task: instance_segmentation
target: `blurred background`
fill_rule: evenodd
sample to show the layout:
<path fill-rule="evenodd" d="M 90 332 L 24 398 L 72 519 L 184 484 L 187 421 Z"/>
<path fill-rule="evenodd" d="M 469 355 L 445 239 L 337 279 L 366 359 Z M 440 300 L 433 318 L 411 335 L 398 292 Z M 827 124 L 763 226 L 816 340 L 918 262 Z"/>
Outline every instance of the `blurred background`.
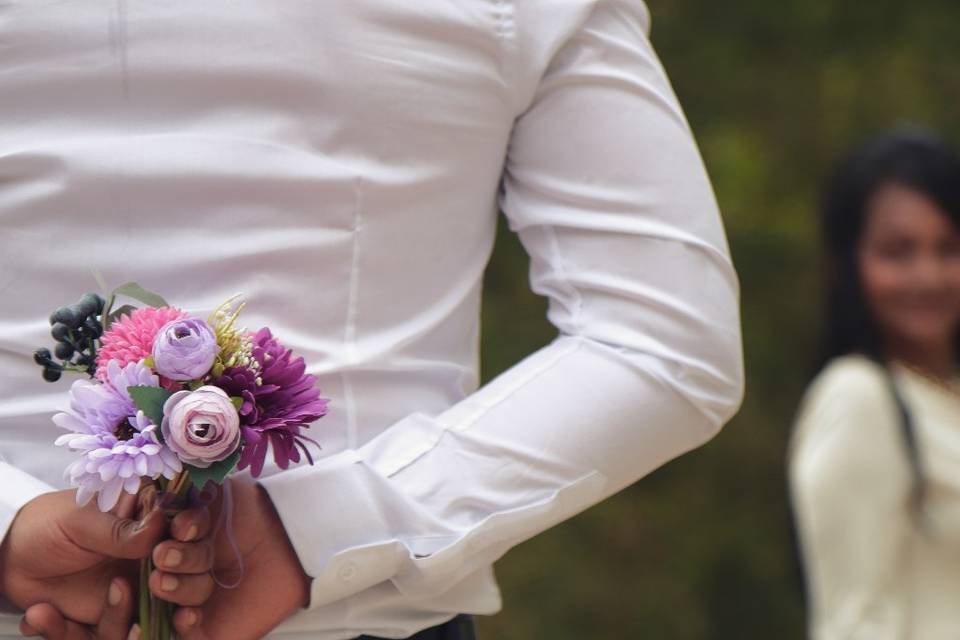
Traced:
<path fill-rule="evenodd" d="M 503 613 L 479 621 L 482 640 L 597 640 L 635 638 L 682 640 L 800 639 L 805 635 L 801 580 L 792 537 L 784 473 L 785 449 L 794 410 L 810 374 L 818 320 L 816 208 L 820 184 L 841 152 L 870 133 L 907 120 L 931 125 L 956 142 L 960 131 L 956 108 L 960 101 L 960 3 L 953 0 L 875 0 L 869 4 L 829 0 L 647 0 L 653 17 L 652 40 L 691 123 L 716 191 L 740 279 L 748 381 L 746 401 L 739 415 L 709 444 L 673 462 L 609 500 L 511 551 L 496 565 L 505 600 Z M 485 381 L 549 341 L 556 333 L 545 319 L 546 303 L 528 290 L 526 255 L 501 218 L 497 247 L 487 274 L 483 321 L 483 369 Z"/>

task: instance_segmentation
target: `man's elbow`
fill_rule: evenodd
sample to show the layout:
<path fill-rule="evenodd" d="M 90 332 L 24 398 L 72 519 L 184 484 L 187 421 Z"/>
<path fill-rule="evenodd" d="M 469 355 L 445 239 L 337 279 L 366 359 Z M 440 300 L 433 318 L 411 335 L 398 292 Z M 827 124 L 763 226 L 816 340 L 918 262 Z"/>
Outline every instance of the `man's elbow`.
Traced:
<path fill-rule="evenodd" d="M 744 363 L 739 331 L 701 325 L 689 333 L 683 349 L 675 349 L 668 353 L 664 359 L 667 383 L 699 417 L 691 445 L 697 447 L 714 438 L 739 410 L 743 402 L 745 391 Z"/>
<path fill-rule="evenodd" d="M 698 405 L 707 419 L 708 426 L 704 435 L 704 442 L 708 441 L 718 434 L 727 423 L 734 417 L 741 407 L 745 397 L 745 373 L 741 342 L 738 334 L 736 338 L 727 338 L 723 356 L 716 359 L 703 375 L 701 387 L 698 394 L 699 398 Z"/>

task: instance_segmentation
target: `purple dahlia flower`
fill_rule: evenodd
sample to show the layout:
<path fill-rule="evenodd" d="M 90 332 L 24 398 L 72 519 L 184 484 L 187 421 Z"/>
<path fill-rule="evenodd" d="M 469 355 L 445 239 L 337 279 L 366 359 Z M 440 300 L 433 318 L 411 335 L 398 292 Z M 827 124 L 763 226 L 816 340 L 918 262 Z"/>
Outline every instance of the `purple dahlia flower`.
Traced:
<path fill-rule="evenodd" d="M 244 445 L 237 468 L 243 469 L 249 466 L 254 477 L 259 476 L 264 466 L 268 445 L 272 445 L 274 459 L 280 468 L 286 469 L 291 462 L 300 462 L 300 450 L 312 464 L 313 460 L 305 442 L 317 443 L 300 432 L 326 413 L 329 399 L 321 398 L 314 375 L 305 374 L 305 364 L 302 357 L 293 358 L 291 350 L 284 347 L 266 327 L 252 335 L 252 356 L 260 368 L 256 372 L 243 367 L 229 367 L 212 384 L 221 388 L 231 396 L 240 397 L 244 400 L 239 411 Z"/>
<path fill-rule="evenodd" d="M 66 469 L 65 478 L 78 487 L 77 504 L 84 505 L 97 493 L 100 511 L 108 511 L 115 505 L 122 491 L 136 495 L 142 477 L 156 478 L 161 475 L 171 479 L 183 468 L 177 456 L 160 442 L 156 434 L 157 428 L 135 405 L 126 388 L 130 386 L 159 386 L 159 380 L 142 361 L 121 366 L 113 360 L 106 367 L 106 381 L 102 384 L 82 380 L 74 382 L 70 390 L 71 404 L 69 411 L 56 414 L 52 419 L 57 425 L 72 432 L 59 437 L 54 444 L 84 453 Z"/>

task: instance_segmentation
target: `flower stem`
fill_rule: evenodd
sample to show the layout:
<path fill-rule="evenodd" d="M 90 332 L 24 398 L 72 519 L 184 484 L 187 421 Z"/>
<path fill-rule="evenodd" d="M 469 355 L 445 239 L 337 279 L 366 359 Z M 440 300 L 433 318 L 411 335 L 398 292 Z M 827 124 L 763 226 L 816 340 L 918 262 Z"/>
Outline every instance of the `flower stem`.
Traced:
<path fill-rule="evenodd" d="M 185 494 L 189 486 L 189 473 L 187 470 L 183 470 L 176 476 L 171 485 L 169 485 L 167 490 L 176 496 L 181 497 Z"/>
<path fill-rule="evenodd" d="M 176 640 L 176 635 L 172 628 L 172 617 L 174 609 L 171 604 L 153 595 L 149 588 L 149 577 L 153 569 L 152 558 L 149 556 L 141 560 L 139 582 L 139 620 L 142 640 Z M 157 486 L 160 490 L 181 498 L 187 495 L 191 484 L 188 471 L 184 469 L 173 480 L 158 479 Z M 180 507 L 176 506 L 178 501 L 174 501 L 166 511 L 168 522 Z"/>
<path fill-rule="evenodd" d="M 90 375 L 86 368 L 82 368 L 77 366 L 71 365 L 60 365 L 62 371 L 71 373 L 75 373 L 85 375 Z"/>
<path fill-rule="evenodd" d="M 169 602 L 164 601 L 160 601 L 159 622 L 160 620 L 159 636 L 160 640 L 170 640 L 174 637 L 171 631 L 171 625 L 172 609 Z"/>
<path fill-rule="evenodd" d="M 151 594 L 150 617 L 150 625 L 151 635 L 147 636 L 150 640 L 169 640 L 161 636 L 161 601 Z"/>
<path fill-rule="evenodd" d="M 177 636 L 172 627 L 172 617 L 174 609 L 171 603 L 157 598 L 152 598 L 151 609 L 153 616 L 151 623 L 155 636 L 143 636 L 147 640 L 176 640 Z M 183 498 L 189 491 L 191 484 L 188 471 L 184 469 L 171 481 L 167 483 L 165 490 L 178 498 Z M 175 515 L 175 509 L 167 512 L 169 520 Z"/>
<path fill-rule="evenodd" d="M 141 560 L 139 587 L 139 622 L 141 630 L 141 638 L 148 640 L 152 638 L 152 631 L 149 625 L 151 596 L 148 583 L 149 577 L 152 570 L 152 564 L 151 559 L 149 556 Z"/>

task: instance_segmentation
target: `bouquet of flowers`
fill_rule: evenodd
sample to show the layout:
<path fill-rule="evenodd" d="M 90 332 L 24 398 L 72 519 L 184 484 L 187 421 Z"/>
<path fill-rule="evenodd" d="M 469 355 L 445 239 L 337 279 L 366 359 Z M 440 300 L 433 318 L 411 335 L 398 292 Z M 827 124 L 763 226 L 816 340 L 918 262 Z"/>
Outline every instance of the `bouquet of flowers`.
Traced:
<path fill-rule="evenodd" d="M 170 513 L 220 485 L 232 470 L 249 468 L 253 477 L 261 474 L 269 447 L 276 463 L 282 470 L 304 458 L 314 463 L 307 443 L 317 444 L 302 432 L 326 413 L 329 400 L 321 397 L 314 376 L 305 373 L 305 362 L 283 346 L 266 327 L 252 333 L 236 326 L 243 304 L 237 295 L 228 299 L 205 320 L 167 304 L 164 299 L 132 282 L 116 288 L 107 299 L 88 292 L 76 304 L 57 309 L 50 317 L 54 351 L 42 347 L 33 354 L 47 381 L 56 382 L 64 372 L 80 373 L 90 378 L 75 381 L 70 390 L 70 410 L 55 415 L 52 421 L 69 432 L 54 442 L 81 454 L 66 470 L 65 478 L 77 488 L 77 503 L 84 506 L 95 497 L 102 511 L 113 509 L 123 492 L 135 495 L 145 486 L 153 484 Z M 146 582 L 153 568 L 148 557 L 140 568 L 140 628 L 144 640 L 170 639 L 172 607 L 151 595 Z M 112 307 L 119 296 L 126 296 L 146 305 Z"/>

